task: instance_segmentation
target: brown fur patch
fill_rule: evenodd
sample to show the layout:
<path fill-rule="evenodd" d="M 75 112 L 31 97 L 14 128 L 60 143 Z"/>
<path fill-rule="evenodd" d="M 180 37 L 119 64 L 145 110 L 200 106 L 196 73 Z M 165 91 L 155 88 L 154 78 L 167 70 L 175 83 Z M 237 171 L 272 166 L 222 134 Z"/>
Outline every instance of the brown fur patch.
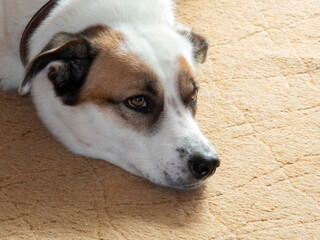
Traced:
<path fill-rule="evenodd" d="M 111 108 L 117 117 L 119 117 L 127 124 L 129 124 L 135 128 L 140 130 L 152 127 L 158 120 L 163 108 L 163 99 L 164 97 L 163 88 L 158 77 L 146 63 L 140 58 L 132 53 L 125 52 L 119 48 L 124 36 L 120 33 L 113 30 L 100 28 L 100 32 L 95 29 L 94 36 L 91 41 L 99 53 L 96 57 L 90 69 L 86 82 L 81 91 L 80 96 L 80 103 L 91 102 L 95 103 L 105 108 Z M 151 111 L 147 113 L 138 112 L 128 108 L 125 104 L 125 100 L 136 96 L 146 96 Z"/>
<path fill-rule="evenodd" d="M 179 61 L 180 65 L 178 76 L 178 85 L 181 98 L 186 107 L 190 108 L 194 116 L 196 112 L 196 104 L 194 105 L 189 105 L 192 101 L 192 97 L 196 95 L 198 90 L 197 84 L 194 78 L 194 75 L 192 70 L 190 66 L 184 57 L 180 57 Z"/>
<path fill-rule="evenodd" d="M 118 34 L 116 35 L 122 36 L 121 34 L 115 31 L 112 31 L 111 28 L 105 25 L 97 24 L 99 25 L 94 25 L 87 28 L 82 31 L 81 34 L 85 35 L 88 38 L 92 39 L 97 37 L 103 33 Z"/>

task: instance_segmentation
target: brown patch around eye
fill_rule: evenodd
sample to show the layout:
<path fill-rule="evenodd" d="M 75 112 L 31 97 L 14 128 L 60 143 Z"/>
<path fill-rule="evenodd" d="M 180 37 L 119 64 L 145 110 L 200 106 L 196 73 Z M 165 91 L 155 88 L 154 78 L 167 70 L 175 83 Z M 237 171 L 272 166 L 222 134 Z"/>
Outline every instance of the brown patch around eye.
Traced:
<path fill-rule="evenodd" d="M 124 39 L 119 32 L 109 29 L 99 28 L 102 32 L 95 31 L 91 41 L 98 50 L 98 54 L 91 67 L 86 82 L 81 91 L 80 96 L 81 103 L 86 103 L 91 102 L 101 107 L 101 111 L 105 111 L 110 117 L 115 117 L 117 122 L 129 125 L 133 128 L 143 131 L 151 131 L 153 127 L 158 121 L 163 108 L 163 100 L 164 96 L 162 84 L 153 70 L 138 56 L 130 52 L 124 52 L 120 47 L 121 43 Z M 138 109 L 147 111 L 134 111 Z"/>
<path fill-rule="evenodd" d="M 179 60 L 180 66 L 178 76 L 178 83 L 179 91 L 181 98 L 182 101 L 186 107 L 191 109 L 193 114 L 194 116 L 196 112 L 196 101 L 197 97 L 198 89 L 196 82 L 194 79 L 194 75 L 192 70 L 185 58 L 181 57 Z"/>

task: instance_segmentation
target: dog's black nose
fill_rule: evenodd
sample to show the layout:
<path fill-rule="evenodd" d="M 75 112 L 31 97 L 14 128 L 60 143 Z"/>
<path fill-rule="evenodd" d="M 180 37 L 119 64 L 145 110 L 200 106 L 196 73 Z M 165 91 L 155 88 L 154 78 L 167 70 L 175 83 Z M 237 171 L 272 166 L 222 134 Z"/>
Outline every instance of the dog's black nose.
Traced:
<path fill-rule="evenodd" d="M 218 157 L 216 156 L 208 158 L 206 158 L 198 155 L 196 156 L 192 156 L 188 162 L 189 166 L 189 168 L 194 177 L 195 177 L 198 179 L 204 179 L 212 175 L 216 170 L 216 168 L 220 166 L 220 161 Z"/>

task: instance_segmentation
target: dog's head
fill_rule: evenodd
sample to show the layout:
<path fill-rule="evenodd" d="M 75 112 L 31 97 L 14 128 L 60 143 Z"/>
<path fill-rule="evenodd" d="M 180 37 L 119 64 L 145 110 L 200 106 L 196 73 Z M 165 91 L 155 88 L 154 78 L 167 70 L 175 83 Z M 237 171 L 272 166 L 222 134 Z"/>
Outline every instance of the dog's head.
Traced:
<path fill-rule="evenodd" d="M 34 58 L 27 68 L 26 75 L 20 90 L 22 94 L 27 93 L 32 85 L 32 94 L 40 117 L 55 136 L 73 151 L 91 157 L 104 159 L 130 172 L 144 177 L 157 184 L 180 188 L 189 188 L 198 186 L 208 177 L 213 174 L 219 165 L 219 161 L 212 146 L 200 131 L 194 119 L 196 113 L 198 88 L 195 76 L 197 66 L 205 61 L 208 47 L 207 42 L 200 36 L 185 28 L 164 26 L 129 29 L 125 28 L 113 29 L 103 26 L 93 26 L 77 34 L 65 33 L 57 33 L 39 55 Z"/>

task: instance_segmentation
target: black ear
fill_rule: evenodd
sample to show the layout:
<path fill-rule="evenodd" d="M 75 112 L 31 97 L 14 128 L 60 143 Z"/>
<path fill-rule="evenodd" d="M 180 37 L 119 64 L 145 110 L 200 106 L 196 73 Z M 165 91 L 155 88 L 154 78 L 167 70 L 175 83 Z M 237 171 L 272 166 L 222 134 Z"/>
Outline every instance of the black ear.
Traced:
<path fill-rule="evenodd" d="M 83 84 L 89 70 L 91 64 L 96 54 L 89 41 L 83 36 L 79 34 L 58 33 L 53 37 L 49 43 L 40 54 L 36 56 L 28 66 L 26 70 L 26 74 L 19 91 L 23 95 L 28 93 L 31 87 L 32 81 L 37 74 L 48 66 L 48 79 L 52 82 L 57 96 L 61 97 L 64 103 L 70 105 L 76 104 L 77 95 Z"/>
<path fill-rule="evenodd" d="M 186 27 L 182 24 L 180 23 L 176 23 L 174 27 L 178 32 L 187 38 L 192 42 L 193 46 L 193 50 L 194 58 L 197 63 L 204 63 L 206 59 L 209 45 L 206 39 L 200 35 L 194 32 L 190 29 Z"/>

